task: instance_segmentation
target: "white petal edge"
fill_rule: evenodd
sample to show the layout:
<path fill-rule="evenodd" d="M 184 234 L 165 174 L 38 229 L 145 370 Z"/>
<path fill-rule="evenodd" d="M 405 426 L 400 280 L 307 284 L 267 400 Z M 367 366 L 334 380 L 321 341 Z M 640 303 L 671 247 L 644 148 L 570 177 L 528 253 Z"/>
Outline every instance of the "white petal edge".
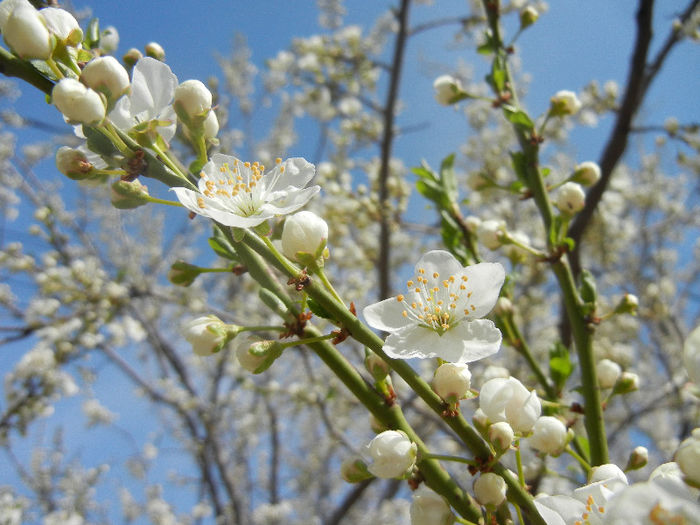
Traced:
<path fill-rule="evenodd" d="M 505 277 L 505 270 L 500 263 L 480 263 L 466 267 L 462 273 L 468 278 L 466 285 L 468 292 L 472 292 L 471 303 L 475 308 L 467 317 L 467 319 L 475 319 L 483 317 L 491 311 L 497 302 Z"/>

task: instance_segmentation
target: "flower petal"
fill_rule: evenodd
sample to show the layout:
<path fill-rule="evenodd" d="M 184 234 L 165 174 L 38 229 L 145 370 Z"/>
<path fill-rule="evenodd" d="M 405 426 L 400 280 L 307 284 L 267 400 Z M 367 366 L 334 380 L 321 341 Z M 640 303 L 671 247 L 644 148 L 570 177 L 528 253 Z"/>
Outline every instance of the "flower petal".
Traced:
<path fill-rule="evenodd" d="M 383 349 L 388 356 L 397 359 L 426 358 L 441 357 L 435 350 L 443 350 L 444 343 L 438 333 L 420 325 L 412 324 L 396 331 L 390 334 L 387 338 L 384 344 Z"/>
<path fill-rule="evenodd" d="M 307 188 L 299 189 L 295 187 L 289 186 L 282 196 L 266 204 L 261 208 L 265 209 L 274 210 L 274 214 L 280 215 L 290 213 L 297 210 L 303 206 L 315 195 L 320 191 L 320 186 L 312 186 Z"/>
<path fill-rule="evenodd" d="M 182 205 L 196 214 L 210 218 L 224 225 L 242 228 L 248 228 L 256 226 L 275 215 L 263 211 L 261 214 L 248 217 L 236 214 L 221 207 L 220 203 L 216 199 L 211 199 L 200 193 L 183 187 L 172 188 Z M 203 199 L 204 207 L 199 206 L 199 199 Z"/>
<path fill-rule="evenodd" d="M 428 280 L 428 287 L 431 288 L 438 282 L 451 276 L 460 274 L 464 269 L 454 256 L 450 252 L 443 250 L 432 250 L 423 255 L 415 267 L 415 276 L 421 275 L 420 269 L 424 270 L 423 276 Z M 433 277 L 434 274 L 438 274 L 437 278 Z"/>
<path fill-rule="evenodd" d="M 391 298 L 366 306 L 363 310 L 363 315 L 366 321 L 371 327 L 388 332 L 394 332 L 412 324 L 410 320 L 406 319 L 403 315 L 405 308 L 396 298 Z"/>
<path fill-rule="evenodd" d="M 157 117 L 165 107 L 171 103 L 177 83 L 177 78 L 166 64 L 150 57 L 144 57 L 137 62 L 134 68 L 132 76 L 131 106 L 132 116 L 145 111 L 148 116 L 147 121 Z"/>
<path fill-rule="evenodd" d="M 470 303 L 470 308 L 471 312 L 466 319 L 475 319 L 480 318 L 488 314 L 494 307 L 498 299 L 505 277 L 505 271 L 503 267 L 500 263 L 480 263 L 475 265 L 469 266 L 463 269 L 462 272 L 468 279 L 466 283 L 467 288 L 467 292 L 471 292 Z"/>
<path fill-rule="evenodd" d="M 502 334 L 492 321 L 484 319 L 469 321 L 464 321 L 449 330 L 442 336 L 444 349 L 440 351 L 439 356 L 448 361 L 461 364 L 472 362 L 495 354 L 501 348 Z M 461 352 L 452 352 L 457 348 L 461 348 Z"/>
<path fill-rule="evenodd" d="M 272 187 L 268 188 L 271 191 L 279 190 L 289 186 L 294 186 L 298 188 L 304 187 L 313 177 L 315 173 L 315 165 L 300 157 L 287 159 L 284 163 L 284 173 L 279 177 L 277 181 Z"/>

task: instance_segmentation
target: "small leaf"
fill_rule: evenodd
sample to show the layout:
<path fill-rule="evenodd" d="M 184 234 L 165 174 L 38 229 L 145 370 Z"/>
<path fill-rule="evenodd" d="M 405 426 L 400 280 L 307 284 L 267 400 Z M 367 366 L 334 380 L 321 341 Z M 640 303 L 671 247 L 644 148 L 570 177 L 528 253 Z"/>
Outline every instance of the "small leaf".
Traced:
<path fill-rule="evenodd" d="M 86 48 L 91 49 L 97 48 L 99 45 L 100 34 L 99 31 L 99 18 L 92 18 L 88 24 L 87 28 L 85 32 L 84 40 L 83 40 Z"/>
<path fill-rule="evenodd" d="M 109 157 L 119 153 L 117 149 L 107 137 L 92 127 L 88 126 L 83 126 L 83 132 L 87 139 L 87 145 L 88 149 L 104 157 Z"/>
<path fill-rule="evenodd" d="M 442 161 L 440 169 L 440 177 L 444 193 L 448 201 L 446 208 L 447 207 L 458 200 L 457 182 L 454 173 L 454 162 L 455 156 L 454 154 L 450 154 Z"/>
<path fill-rule="evenodd" d="M 520 110 L 516 110 L 514 111 L 504 106 L 504 113 L 507 119 L 518 128 L 524 131 L 530 131 L 534 129 L 534 124 L 529 117 L 524 111 Z"/>

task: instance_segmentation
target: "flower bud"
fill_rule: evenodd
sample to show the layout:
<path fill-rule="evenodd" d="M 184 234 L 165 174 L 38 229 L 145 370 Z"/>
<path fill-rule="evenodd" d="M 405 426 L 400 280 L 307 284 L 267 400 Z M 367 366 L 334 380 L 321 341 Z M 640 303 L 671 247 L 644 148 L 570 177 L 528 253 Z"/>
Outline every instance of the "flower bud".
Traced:
<path fill-rule="evenodd" d="M 472 215 L 468 215 L 464 220 L 465 226 L 470 233 L 475 234 L 477 233 L 478 228 L 482 221 L 479 217 Z"/>
<path fill-rule="evenodd" d="M 529 439 L 529 444 L 537 450 L 556 457 L 562 453 L 568 441 L 568 434 L 566 426 L 557 418 L 550 416 L 542 416 L 536 422 L 533 427 L 532 434 Z"/>
<path fill-rule="evenodd" d="M 511 426 L 506 421 L 502 421 L 491 424 L 488 429 L 488 437 L 489 441 L 493 446 L 497 453 L 503 453 L 509 449 L 514 439 L 514 432 Z"/>
<path fill-rule="evenodd" d="M 683 347 L 683 363 L 689 378 L 694 383 L 700 388 L 700 325 L 698 325 L 688 336 L 685 340 Z"/>
<path fill-rule="evenodd" d="M 236 357 L 243 368 L 255 374 L 258 374 L 268 369 L 272 364 L 282 353 L 284 347 L 279 341 L 261 340 L 256 340 L 250 336 L 241 339 L 235 348 Z"/>
<path fill-rule="evenodd" d="M 113 183 L 111 187 L 111 202 L 114 207 L 118 209 L 133 209 L 149 203 L 149 199 L 148 188 L 136 180 L 130 182 L 128 181 L 120 180 Z"/>
<path fill-rule="evenodd" d="M 194 281 L 202 272 L 201 268 L 183 261 L 176 261 L 171 267 L 168 273 L 168 278 L 170 282 L 178 286 L 189 287 Z"/>
<path fill-rule="evenodd" d="M 95 91 L 87 87 L 77 80 L 72 78 L 64 78 L 57 83 L 54 87 L 51 94 L 53 103 L 59 110 L 70 122 L 89 125 L 98 124 L 105 118 L 105 106 L 99 94 Z"/>
<path fill-rule="evenodd" d="M 254 373 L 257 368 L 264 362 L 264 356 L 260 356 L 249 352 L 252 345 L 259 341 L 249 334 L 245 334 L 236 338 L 234 341 L 234 351 L 239 364 L 246 370 Z"/>
<path fill-rule="evenodd" d="M 626 293 L 620 301 L 615 308 L 615 313 L 620 314 L 626 314 L 636 315 L 638 309 L 639 301 L 637 295 Z"/>
<path fill-rule="evenodd" d="M 615 394 L 625 394 L 633 392 L 639 390 L 639 377 L 637 374 L 630 372 L 622 372 L 617 382 L 614 387 L 613 392 Z"/>
<path fill-rule="evenodd" d="M 63 146 L 56 152 L 56 164 L 58 171 L 73 180 L 85 180 L 91 178 L 91 174 L 94 170 L 93 165 L 88 161 L 87 157 L 83 151 L 65 146 Z"/>
<path fill-rule="evenodd" d="M 404 432 L 393 430 L 388 430 L 376 436 L 366 447 L 366 452 L 371 461 L 368 469 L 374 476 L 382 478 L 401 478 L 411 470 L 415 463 L 417 452 L 417 445 L 411 442 Z"/>
<path fill-rule="evenodd" d="M 456 520 L 446 499 L 432 490 L 423 483 L 412 493 L 412 500 L 410 508 L 410 513 L 411 525 L 452 525 Z"/>
<path fill-rule="evenodd" d="M 624 473 L 617 465 L 610 463 L 607 464 L 600 465 L 592 468 L 589 474 L 588 484 L 609 480 L 616 480 L 628 485 L 628 479 Z"/>
<path fill-rule="evenodd" d="M 154 58 L 162 62 L 165 58 L 165 52 L 162 46 L 156 42 L 149 42 L 145 47 L 146 56 Z"/>
<path fill-rule="evenodd" d="M 64 9 L 52 7 L 40 9 L 39 13 L 44 19 L 49 32 L 55 36 L 62 43 L 69 46 L 78 46 L 81 42 L 83 38 L 83 33 L 75 17 Z"/>
<path fill-rule="evenodd" d="M 101 31 L 100 38 L 99 42 L 100 48 L 104 53 L 112 53 L 117 50 L 119 43 L 119 34 L 117 29 L 113 26 L 109 26 Z"/>
<path fill-rule="evenodd" d="M 122 60 L 128 69 L 131 70 L 138 61 L 143 58 L 143 54 L 139 50 L 135 48 L 131 48 L 123 55 Z"/>
<path fill-rule="evenodd" d="M 89 87 L 98 92 L 104 94 L 110 105 L 114 104 L 119 98 L 127 92 L 130 86 L 129 76 L 125 68 L 112 56 L 102 56 L 94 59 L 87 63 L 81 74 L 80 80 Z"/>
<path fill-rule="evenodd" d="M 482 387 L 479 398 L 480 408 L 492 422 L 507 421 L 515 432 L 528 433 L 539 417 L 541 412 L 541 405 L 535 391 L 529 392 L 517 378 L 510 377 L 506 378 L 497 378 L 487 381 Z"/>
<path fill-rule="evenodd" d="M 289 216 L 285 221 L 281 238 L 282 248 L 284 255 L 293 260 L 299 261 L 299 254 L 302 253 L 310 254 L 314 259 L 318 259 L 321 255 L 326 245 L 328 237 L 328 225 L 324 220 L 312 212 L 308 211 L 302 211 Z"/>
<path fill-rule="evenodd" d="M 500 476 L 491 472 L 482 473 L 474 483 L 474 494 L 478 502 L 482 505 L 495 507 L 499 505 L 505 500 L 507 487 L 504 479 Z"/>
<path fill-rule="evenodd" d="M 350 457 L 352 458 L 347 458 L 341 463 L 340 470 L 341 476 L 343 480 L 349 483 L 357 483 L 372 478 L 373 476 L 368 470 L 365 462 L 359 457 Z"/>
<path fill-rule="evenodd" d="M 494 309 L 494 312 L 496 315 L 503 316 L 511 315 L 514 311 L 512 302 L 506 297 L 499 297 L 499 298 Z"/>
<path fill-rule="evenodd" d="M 614 387 L 622 372 L 620 365 L 609 359 L 603 359 L 596 364 L 596 370 L 599 387 L 605 389 Z"/>
<path fill-rule="evenodd" d="M 477 235 L 480 242 L 487 248 L 491 250 L 497 250 L 502 244 L 503 231 L 505 230 L 505 222 L 498 220 L 487 220 L 480 223 L 477 230 Z"/>
<path fill-rule="evenodd" d="M 584 208 L 585 202 L 585 194 L 582 188 L 579 184 L 572 182 L 567 182 L 560 187 L 557 193 L 556 204 L 557 208 L 561 211 L 563 215 L 572 216 L 579 212 Z"/>
<path fill-rule="evenodd" d="M 682 442 L 675 454 L 674 459 L 685 476 L 685 481 L 693 486 L 700 487 L 700 428 L 695 428 L 689 437 Z"/>
<path fill-rule="evenodd" d="M 450 75 L 441 75 L 435 79 L 433 86 L 435 93 L 435 98 L 438 103 L 445 106 L 450 105 L 462 99 L 464 94 L 461 83 L 458 79 Z"/>
<path fill-rule="evenodd" d="M 227 341 L 227 334 L 226 325 L 217 317 L 212 315 L 195 318 L 185 325 L 184 331 L 185 339 L 190 343 L 195 354 L 202 356 L 208 356 L 220 351 Z"/>
<path fill-rule="evenodd" d="M 538 11 L 532 6 L 528 6 L 520 12 L 520 25 L 522 30 L 532 25 L 536 22 L 539 17 Z"/>
<path fill-rule="evenodd" d="M 173 107 L 181 121 L 189 126 L 198 124 L 201 125 L 211 109 L 212 103 L 212 95 L 208 88 L 200 80 L 187 80 L 177 86 L 174 93 Z"/>
<path fill-rule="evenodd" d="M 590 186 L 596 183 L 601 178 L 601 170 L 597 163 L 590 161 L 586 161 L 576 166 L 571 181 L 581 184 L 585 186 Z"/>
<path fill-rule="evenodd" d="M 444 363 L 436 369 L 432 383 L 432 387 L 436 394 L 445 401 L 451 404 L 455 404 L 458 400 L 465 398 L 470 389 L 471 372 L 466 364 Z"/>
<path fill-rule="evenodd" d="M 45 60 L 50 57 L 52 50 L 49 31 L 43 17 L 30 3 L 18 5 L 13 9 L 2 28 L 3 38 L 7 44 L 18 57 L 25 59 L 38 59 Z"/>
<path fill-rule="evenodd" d="M 549 112 L 553 116 L 575 115 L 581 108 L 581 103 L 574 92 L 566 90 L 561 90 L 554 95 L 550 100 L 551 104 Z"/>
<path fill-rule="evenodd" d="M 366 352 L 364 363 L 366 368 L 375 381 L 381 381 L 385 379 L 390 372 L 390 368 L 387 362 L 376 354 L 367 350 Z"/>
<path fill-rule="evenodd" d="M 626 471 L 637 470 L 642 468 L 647 465 L 648 461 L 648 448 L 641 446 L 637 446 L 632 452 L 629 457 L 627 465 L 625 469 Z"/>

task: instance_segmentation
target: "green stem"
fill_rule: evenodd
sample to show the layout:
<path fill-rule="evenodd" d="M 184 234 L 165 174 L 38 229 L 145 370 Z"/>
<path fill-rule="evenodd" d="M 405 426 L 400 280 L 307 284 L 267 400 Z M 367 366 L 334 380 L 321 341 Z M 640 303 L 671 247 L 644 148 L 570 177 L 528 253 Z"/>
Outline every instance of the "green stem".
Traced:
<path fill-rule="evenodd" d="M 275 331 L 282 332 L 286 330 L 284 327 L 278 326 L 256 325 L 258 326 L 247 326 L 241 327 L 240 332 L 251 331 Z M 224 270 L 227 271 L 229 270 Z"/>
<path fill-rule="evenodd" d="M 607 441 L 593 355 L 592 340 L 592 333 L 580 308 L 580 303 L 571 271 L 565 255 L 552 262 L 552 267 L 563 295 L 566 314 L 571 325 L 581 373 L 582 392 L 584 399 L 584 421 L 590 446 L 592 462 L 596 465 L 608 462 Z M 539 158 L 538 142 L 520 126 L 514 125 L 513 128 L 524 156 L 524 176 L 538 208 L 544 224 L 550 250 L 554 250 L 556 246 L 552 245 L 553 210 L 543 178 L 538 168 Z M 482 0 L 486 11 L 493 38 L 498 48 L 497 53 L 503 53 L 504 49 L 500 34 L 498 4 L 492 0 Z M 506 76 L 505 81 L 514 95 L 516 90 L 513 78 L 507 67 L 505 71 Z M 520 109 L 514 96 L 511 103 Z"/>
<path fill-rule="evenodd" d="M 119 151 L 123 155 L 130 158 L 133 152 L 129 146 L 124 142 L 114 126 L 108 119 L 105 119 L 103 125 L 94 127 L 106 137 Z"/>
<path fill-rule="evenodd" d="M 572 456 L 581 466 L 587 474 L 590 472 L 591 468 L 587 461 L 580 455 L 573 450 L 570 446 L 567 446 L 565 450 L 568 454 Z"/>
<path fill-rule="evenodd" d="M 177 207 L 183 207 L 181 203 L 177 201 L 171 201 L 148 196 L 147 198 L 148 202 L 165 205 Z M 209 271 L 216 271 L 214 270 L 206 270 Z"/>
<path fill-rule="evenodd" d="M 518 479 L 519 482 L 524 488 L 526 485 L 523 468 L 520 444 L 520 439 L 516 439 L 515 444 L 515 453 L 517 469 Z"/>
<path fill-rule="evenodd" d="M 58 80 L 62 80 L 65 76 L 57 65 L 55 61 L 51 58 L 47 58 L 45 61 Z"/>
<path fill-rule="evenodd" d="M 161 161 L 176 174 L 183 179 L 187 180 L 187 175 L 183 171 L 176 163 L 171 160 L 171 158 L 154 143 L 151 147 L 156 153 Z"/>
<path fill-rule="evenodd" d="M 324 268 L 319 267 L 315 273 L 317 274 L 323 283 L 326 288 L 333 296 L 339 303 L 345 304 L 328 279 L 323 269 Z"/>
<path fill-rule="evenodd" d="M 457 456 L 436 454 L 428 454 L 421 457 L 428 459 L 432 459 L 446 461 L 456 462 L 465 464 L 473 466 L 478 466 L 478 462 Z"/>
<path fill-rule="evenodd" d="M 274 245 L 268 236 L 259 236 L 254 232 L 249 230 L 247 235 L 255 236 L 255 239 L 262 240 L 277 260 L 283 267 L 284 271 L 290 275 L 295 277 L 299 275 L 301 270 L 292 264 Z"/>

